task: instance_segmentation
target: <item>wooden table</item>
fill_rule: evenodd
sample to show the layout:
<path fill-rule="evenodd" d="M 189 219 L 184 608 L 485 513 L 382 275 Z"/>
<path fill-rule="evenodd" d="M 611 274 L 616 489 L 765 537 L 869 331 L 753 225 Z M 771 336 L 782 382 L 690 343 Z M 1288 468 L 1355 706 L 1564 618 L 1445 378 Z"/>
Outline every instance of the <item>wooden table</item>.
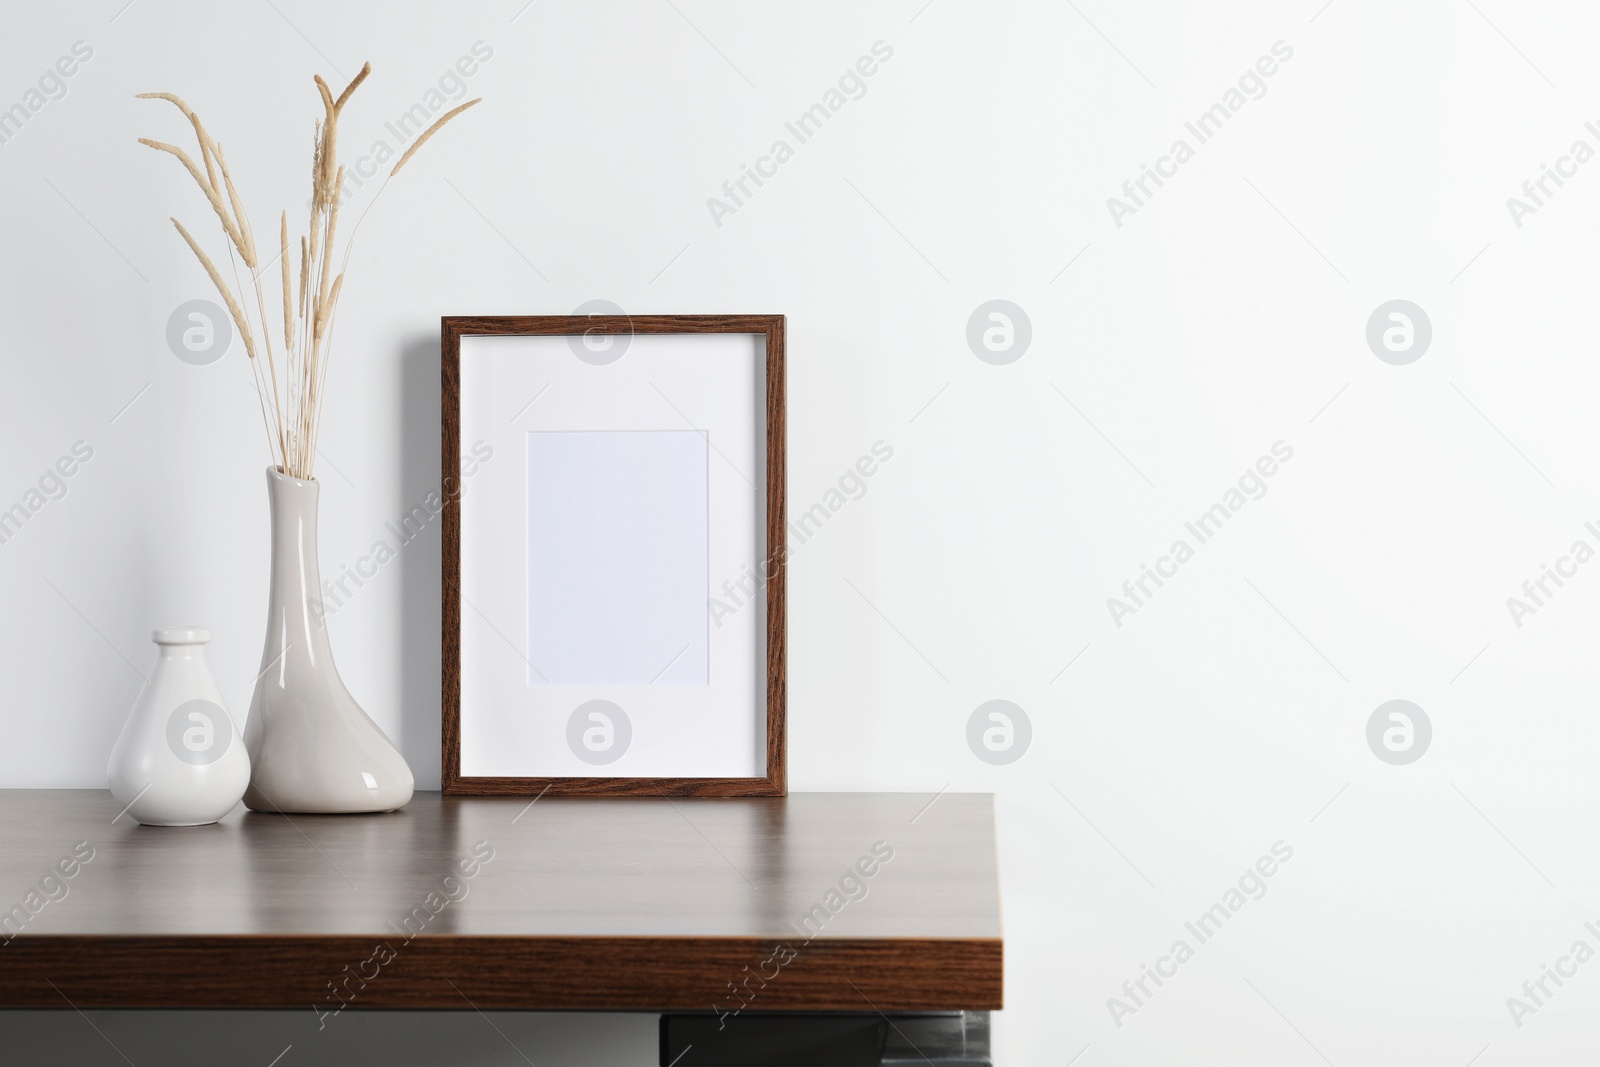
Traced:
<path fill-rule="evenodd" d="M 216 826 L 180 829 L 136 826 L 104 791 L 0 790 L 0 1007 L 155 1008 L 446 1008 L 692 1012 L 720 1019 L 769 1012 L 984 1012 L 1002 1007 L 1002 950 L 992 797 L 978 794 L 794 794 L 786 798 L 666 799 L 445 798 L 422 792 L 401 812 L 375 816 L 281 816 L 235 811 Z"/>

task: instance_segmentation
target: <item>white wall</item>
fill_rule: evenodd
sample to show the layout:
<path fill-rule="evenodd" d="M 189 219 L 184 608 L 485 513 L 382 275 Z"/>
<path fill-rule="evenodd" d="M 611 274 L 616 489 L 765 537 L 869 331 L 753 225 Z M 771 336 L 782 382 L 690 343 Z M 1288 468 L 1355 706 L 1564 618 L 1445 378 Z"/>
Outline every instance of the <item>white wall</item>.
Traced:
<path fill-rule="evenodd" d="M 7 386 L 0 394 L 0 505 L 9 505 L 79 439 L 95 457 L 0 552 L 1 786 L 96 786 L 159 622 L 207 621 L 225 695 L 243 709 L 259 653 L 266 574 L 265 449 L 241 348 L 203 368 L 174 359 L 163 332 L 176 305 L 212 294 L 165 217 L 209 228 L 199 193 L 136 136 L 185 137 L 178 115 L 133 93 L 162 88 L 187 96 L 225 146 L 261 231 L 282 204 L 304 205 L 314 73 L 376 68 L 346 117 L 345 151 L 357 152 L 480 40 L 494 51 L 469 86 L 487 99 L 419 156 L 368 220 L 346 290 L 324 442 L 323 566 L 352 560 L 437 482 L 437 318 L 444 313 L 565 313 L 594 298 L 637 312 L 781 312 L 790 316 L 790 506 L 806 509 L 880 438 L 895 456 L 794 560 L 790 583 L 790 775 L 794 789 L 982 790 L 999 794 L 1009 1005 L 996 1023 L 1003 1062 L 1084 1064 L 1551 1063 L 1595 1047 L 1600 964 L 1581 968 L 1517 1026 L 1506 1001 L 1600 924 L 1594 697 L 1600 565 L 1587 565 L 1518 626 L 1505 602 L 1600 520 L 1592 317 L 1600 164 L 1584 165 L 1518 226 L 1505 201 L 1591 133 L 1596 11 L 1553 3 L 972 3 L 732 5 L 705 0 L 363 5 L 97 2 L 6 7 L 0 41 L 0 107 L 81 40 L 94 55 L 0 152 L 0 306 Z M 437 531 L 429 531 L 331 622 L 343 674 L 429 786 L 437 779 Z M 1294 456 L 1145 606 L 1116 626 L 1105 603 L 1280 440 Z M 706 202 L 881 40 L 893 58 L 736 213 L 715 224 Z M 1294 857 L 1120 1027 L 1106 1004 L 1227 889 L 1280 839 Z M 990 767 L 966 747 L 967 717 L 993 697 L 1023 706 L 1035 733 L 1022 760 Z M 1424 707 L 1435 733 L 1423 759 L 1393 767 L 1367 748 L 1368 716 L 1395 697 Z M 1026 309 L 1034 339 L 1018 362 L 990 366 L 967 348 L 967 316 L 995 297 Z M 1432 347 L 1407 367 L 1380 362 L 1364 340 L 1369 314 L 1396 297 L 1426 309 Z M 1206 145 L 1184 130 L 1280 40 L 1294 53 Z M 1118 227 L 1105 201 L 1183 136 L 1196 154 Z M 648 1026 L 629 1054 L 651 1063 Z"/>

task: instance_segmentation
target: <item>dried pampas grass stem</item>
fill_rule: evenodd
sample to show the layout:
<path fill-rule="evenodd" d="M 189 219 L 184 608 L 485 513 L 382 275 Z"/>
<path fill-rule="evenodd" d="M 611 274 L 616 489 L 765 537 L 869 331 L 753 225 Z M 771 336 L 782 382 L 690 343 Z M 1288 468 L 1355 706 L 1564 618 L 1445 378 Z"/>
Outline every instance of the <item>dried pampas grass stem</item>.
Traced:
<path fill-rule="evenodd" d="M 469 108 L 480 102 L 482 98 L 476 98 L 451 110 L 430 126 L 402 155 L 390 172 L 391 177 L 397 174 L 419 149 L 437 132 L 449 121 Z"/>
<path fill-rule="evenodd" d="M 257 356 L 248 320 L 243 313 L 232 292 L 225 283 L 214 264 L 192 236 L 176 218 L 170 218 L 172 222 L 199 260 L 224 300 L 230 314 L 240 332 L 248 357 L 253 359 Z"/>

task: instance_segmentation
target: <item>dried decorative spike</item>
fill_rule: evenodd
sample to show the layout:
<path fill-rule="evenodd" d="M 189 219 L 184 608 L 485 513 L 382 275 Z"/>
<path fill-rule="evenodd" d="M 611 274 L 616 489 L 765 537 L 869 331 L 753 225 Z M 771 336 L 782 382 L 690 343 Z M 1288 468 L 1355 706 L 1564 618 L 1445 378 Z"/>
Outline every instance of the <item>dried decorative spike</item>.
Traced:
<path fill-rule="evenodd" d="M 341 111 L 344 106 L 355 90 L 369 75 L 371 71 L 371 66 L 369 61 L 340 95 L 334 105 L 335 111 Z"/>
<path fill-rule="evenodd" d="M 227 167 L 220 145 L 211 140 L 210 145 L 221 170 L 226 188 L 233 211 L 235 223 L 236 245 L 245 263 L 253 273 L 256 269 L 258 260 L 253 234 Z"/>
<path fill-rule="evenodd" d="M 454 117 L 479 102 L 483 98 L 476 98 L 461 105 L 447 113 L 428 128 L 407 150 L 402 156 L 391 171 L 391 177 L 397 174 L 409 159 L 440 129 Z"/>
<path fill-rule="evenodd" d="M 322 262 L 322 270 L 316 307 L 319 317 L 329 302 L 331 265 L 334 257 L 330 254 L 332 249 L 339 215 L 339 201 L 337 197 L 332 201 L 327 217 L 326 230 L 324 238 L 325 253 Z M 338 182 L 342 184 L 344 170 L 341 165 L 337 173 Z"/>
<path fill-rule="evenodd" d="M 280 253 L 282 288 L 282 307 L 285 350 L 292 350 L 292 324 L 291 273 L 288 257 L 287 214 L 286 210 L 281 213 L 280 226 Z"/>
<path fill-rule="evenodd" d="M 325 206 L 333 200 L 336 195 L 333 179 L 337 156 L 337 109 L 329 88 L 320 76 L 313 77 L 323 101 L 326 113 L 322 128 L 322 142 L 320 168 L 318 172 L 319 200 Z"/>
<path fill-rule="evenodd" d="M 213 187 L 216 182 L 216 175 L 207 147 L 209 137 L 197 115 L 181 98 L 172 93 L 158 92 L 135 94 L 137 99 L 159 99 L 173 103 L 185 116 L 190 122 L 195 131 L 200 147 L 208 178 Z"/>
<path fill-rule="evenodd" d="M 205 194 L 217 215 L 229 239 L 234 242 L 236 247 L 242 247 L 243 239 L 230 217 L 215 186 L 205 180 L 191 158 L 182 150 L 172 145 L 140 137 L 139 142 L 151 148 L 171 154 L 182 163 Z"/>
<path fill-rule="evenodd" d="M 231 292 L 224 283 L 220 274 L 210 259 L 194 239 L 177 219 L 173 218 L 171 220 L 202 264 L 225 302 L 230 314 L 239 330 L 248 355 L 253 360 L 256 356 L 256 350 L 247 320 Z"/>
<path fill-rule="evenodd" d="M 314 330 L 314 338 L 319 341 L 323 336 L 331 319 L 332 310 L 336 305 L 344 276 L 342 271 L 333 282 L 326 303 L 320 308 Z"/>

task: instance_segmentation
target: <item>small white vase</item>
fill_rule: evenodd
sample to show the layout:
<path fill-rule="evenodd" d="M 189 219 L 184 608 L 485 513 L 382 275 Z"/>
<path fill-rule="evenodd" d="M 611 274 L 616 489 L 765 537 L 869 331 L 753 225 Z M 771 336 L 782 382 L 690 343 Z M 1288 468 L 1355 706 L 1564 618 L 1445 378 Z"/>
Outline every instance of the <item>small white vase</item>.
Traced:
<path fill-rule="evenodd" d="M 297 813 L 354 813 L 390 811 L 410 801 L 415 781 L 403 757 L 347 691 L 334 665 L 323 615 L 317 549 L 318 481 L 292 478 L 270 467 L 267 473 L 272 522 L 272 546 L 268 626 L 262 662 L 244 734 L 252 769 L 244 804 L 255 811 Z"/>
<path fill-rule="evenodd" d="M 176 627 L 153 631 L 152 638 L 159 648 L 158 660 L 115 744 L 108 763 L 108 784 L 114 797 L 138 823 L 162 826 L 192 826 L 216 822 L 239 802 L 250 778 L 250 763 L 243 740 L 230 717 L 206 661 L 203 647 L 212 638 L 209 630 L 198 627 Z"/>

